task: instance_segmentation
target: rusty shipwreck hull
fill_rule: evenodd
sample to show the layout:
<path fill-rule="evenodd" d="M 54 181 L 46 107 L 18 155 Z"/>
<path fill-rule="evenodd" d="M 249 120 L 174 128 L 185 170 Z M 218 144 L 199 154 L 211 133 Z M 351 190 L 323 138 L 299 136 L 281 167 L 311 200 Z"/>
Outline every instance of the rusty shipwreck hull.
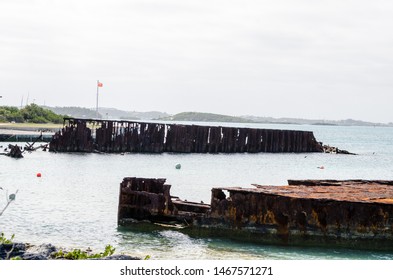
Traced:
<path fill-rule="evenodd" d="M 235 239 L 270 244 L 310 246 L 326 246 L 393 251 L 393 181 L 374 181 L 352 180 L 343 181 L 325 180 L 289 181 L 289 186 L 264 186 L 256 185 L 252 188 L 212 188 L 211 205 L 184 201 L 170 195 L 170 185 L 165 184 L 165 179 L 124 178 L 120 188 L 118 223 L 122 227 L 132 227 L 141 221 L 163 225 L 172 225 L 193 234 L 215 236 L 224 236 Z"/>
<path fill-rule="evenodd" d="M 137 122 L 127 121 L 104 120 L 65 118 L 63 128 L 54 135 L 50 143 L 50 151 L 63 152 L 94 152 L 121 153 L 125 152 L 144 153 L 161 153 L 165 152 L 188 153 L 256 153 L 263 152 L 280 153 L 293 152 L 297 153 L 308 152 L 322 152 L 327 149 L 321 143 L 316 141 L 313 132 L 307 131 L 226 127 L 191 125 Z M 336 153 L 342 150 L 335 150 Z"/>

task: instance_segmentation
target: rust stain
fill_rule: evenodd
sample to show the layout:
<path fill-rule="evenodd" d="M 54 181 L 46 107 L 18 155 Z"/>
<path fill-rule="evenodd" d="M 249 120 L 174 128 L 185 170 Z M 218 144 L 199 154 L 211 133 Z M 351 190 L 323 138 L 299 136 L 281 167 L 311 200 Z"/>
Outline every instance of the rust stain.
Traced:
<path fill-rule="evenodd" d="M 273 211 L 269 210 L 268 210 L 264 218 L 263 223 L 268 224 L 277 224 Z"/>
<path fill-rule="evenodd" d="M 374 203 L 393 204 L 393 187 L 384 183 L 386 181 L 367 181 L 363 184 L 355 183 L 350 183 L 353 181 L 346 181 L 340 185 L 335 184 L 329 185 L 317 185 L 313 186 L 307 185 L 268 186 L 264 186 L 256 184 L 253 184 L 257 189 L 247 189 L 248 191 L 257 192 L 294 198 L 301 198 L 321 200 L 330 200 L 354 202 Z M 236 190 L 236 188 L 224 188 L 227 190 Z"/>

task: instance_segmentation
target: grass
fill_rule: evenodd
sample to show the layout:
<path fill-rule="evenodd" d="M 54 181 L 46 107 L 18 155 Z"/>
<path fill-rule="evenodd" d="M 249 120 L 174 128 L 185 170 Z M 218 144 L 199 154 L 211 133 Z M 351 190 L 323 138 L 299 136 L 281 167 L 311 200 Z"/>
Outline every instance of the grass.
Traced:
<path fill-rule="evenodd" d="M 58 128 L 59 129 L 63 127 L 63 125 L 61 124 L 45 123 L 41 124 L 31 123 L 0 123 L 0 130 L 1 128 L 6 129 L 11 129 L 13 128 L 18 129 L 22 129 L 27 128 L 25 129 L 38 128 L 43 128 L 54 129 Z"/>

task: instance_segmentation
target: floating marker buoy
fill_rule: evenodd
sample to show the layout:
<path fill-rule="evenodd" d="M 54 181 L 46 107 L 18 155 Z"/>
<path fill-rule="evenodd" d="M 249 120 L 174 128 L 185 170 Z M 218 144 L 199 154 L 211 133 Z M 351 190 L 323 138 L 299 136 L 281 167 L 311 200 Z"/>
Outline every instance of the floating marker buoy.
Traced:
<path fill-rule="evenodd" d="M 181 169 L 181 164 L 176 164 L 175 168 L 177 169 Z"/>
<path fill-rule="evenodd" d="M 42 176 L 41 173 L 37 173 L 36 175 L 37 177 L 41 177 Z"/>

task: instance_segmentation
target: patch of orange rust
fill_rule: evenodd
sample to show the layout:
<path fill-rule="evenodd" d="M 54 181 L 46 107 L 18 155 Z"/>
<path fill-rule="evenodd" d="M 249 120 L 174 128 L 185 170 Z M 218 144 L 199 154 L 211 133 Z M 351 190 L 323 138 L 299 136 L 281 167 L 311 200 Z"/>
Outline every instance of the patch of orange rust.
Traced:
<path fill-rule="evenodd" d="M 277 224 L 277 222 L 276 222 L 274 213 L 270 210 L 267 210 L 267 212 L 264 217 L 263 222 L 265 224 Z"/>
<path fill-rule="evenodd" d="M 318 227 L 321 227 L 321 225 L 320 225 L 317 212 L 313 209 L 312 208 L 311 215 L 311 221 L 309 223 L 312 225 L 314 225 Z"/>
<path fill-rule="evenodd" d="M 249 222 L 253 223 L 257 223 L 258 219 L 257 215 L 250 215 L 249 218 Z"/>
<path fill-rule="evenodd" d="M 374 202 L 383 203 L 393 204 L 393 198 L 384 198 L 382 199 L 378 199 L 374 200 Z"/>
<path fill-rule="evenodd" d="M 229 215 L 230 219 L 233 219 L 231 220 L 236 221 L 236 207 L 230 207 L 229 210 Z"/>
<path fill-rule="evenodd" d="M 238 190 L 245 190 L 253 192 L 258 192 L 273 195 L 290 197 L 291 198 L 298 198 L 322 200 L 330 200 L 354 202 L 370 203 L 393 204 L 393 185 L 386 185 L 379 183 L 373 183 L 371 182 L 363 184 L 357 183 L 352 184 L 348 182 L 343 182 L 342 184 L 326 185 L 298 185 L 276 186 L 267 186 L 252 184 L 257 188 L 253 189 L 243 189 L 239 188 Z M 235 190 L 237 189 L 227 188 L 229 189 Z"/>

